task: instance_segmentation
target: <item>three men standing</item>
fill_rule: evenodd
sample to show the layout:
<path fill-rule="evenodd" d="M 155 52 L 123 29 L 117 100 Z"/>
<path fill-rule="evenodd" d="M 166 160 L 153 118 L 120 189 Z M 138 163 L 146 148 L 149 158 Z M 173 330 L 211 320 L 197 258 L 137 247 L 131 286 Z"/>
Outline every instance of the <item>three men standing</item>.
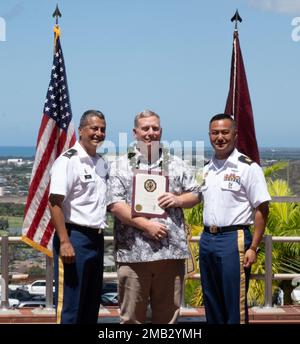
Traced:
<path fill-rule="evenodd" d="M 50 190 L 50 209 L 56 232 L 54 240 L 57 305 L 57 321 L 63 323 L 96 322 L 99 310 L 103 267 L 103 240 L 102 229 L 106 226 L 105 219 L 106 204 L 115 218 L 114 228 L 116 259 L 118 268 L 120 315 L 122 324 L 140 324 L 146 321 L 147 306 L 151 305 L 152 323 L 174 324 L 179 314 L 185 268 L 184 261 L 189 256 L 182 208 L 189 208 L 200 202 L 200 189 L 187 165 L 179 158 L 171 155 L 160 143 L 162 132 L 159 115 L 146 109 L 135 117 L 133 133 L 137 141 L 132 150 L 111 164 L 106 197 L 107 164 L 96 153 L 97 148 L 105 138 L 105 118 L 99 111 L 90 110 L 82 116 L 79 129 L 80 139 L 73 147 L 59 157 L 53 166 Z M 256 260 L 257 250 L 263 236 L 268 214 L 268 204 L 270 197 L 261 168 L 234 148 L 237 134 L 235 122 L 228 114 L 218 114 L 211 119 L 209 129 L 210 140 L 215 152 L 213 158 L 204 169 L 204 179 L 201 191 L 204 203 L 204 230 L 200 242 L 200 270 L 207 322 L 228 324 L 248 322 L 247 293 L 251 266 Z M 148 175 L 157 174 L 168 176 L 168 188 L 158 198 L 157 203 L 165 212 L 165 218 L 133 214 L 134 174 L 141 170 Z M 248 227 L 254 225 L 253 239 Z"/>

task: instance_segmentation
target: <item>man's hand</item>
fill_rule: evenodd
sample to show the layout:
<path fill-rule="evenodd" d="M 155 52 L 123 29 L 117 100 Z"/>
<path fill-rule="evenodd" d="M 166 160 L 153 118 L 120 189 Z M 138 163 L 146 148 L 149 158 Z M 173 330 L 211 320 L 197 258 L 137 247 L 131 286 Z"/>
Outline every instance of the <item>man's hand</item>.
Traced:
<path fill-rule="evenodd" d="M 179 197 L 169 192 L 167 192 L 158 197 L 159 205 L 161 208 L 165 209 L 173 207 L 182 207 L 182 205 Z"/>
<path fill-rule="evenodd" d="M 167 228 L 164 224 L 157 222 L 148 221 L 147 227 L 145 230 L 145 232 L 149 235 L 151 239 L 157 240 L 159 241 L 167 237 L 168 233 L 167 232 Z"/>
<path fill-rule="evenodd" d="M 251 249 L 249 249 L 245 252 L 244 261 L 244 267 L 246 268 L 250 268 L 252 264 L 256 262 L 257 258 L 257 253 Z"/>
<path fill-rule="evenodd" d="M 53 224 L 55 228 L 60 241 L 60 256 L 63 262 L 69 264 L 74 263 L 75 259 L 75 252 L 73 247 L 69 239 L 69 235 L 65 226 L 65 220 L 62 208 L 62 203 L 64 199 L 63 195 L 54 194 L 50 194 L 49 199 L 49 207 L 51 215 L 51 219 Z"/>
<path fill-rule="evenodd" d="M 110 205 L 109 209 L 121 222 L 125 224 L 139 229 L 148 234 L 149 237 L 154 240 L 161 240 L 167 236 L 167 225 L 157 222 L 155 222 L 143 217 L 137 217 L 131 218 L 131 209 L 129 205 L 123 202 L 117 202 Z"/>
<path fill-rule="evenodd" d="M 60 244 L 60 256 L 63 262 L 63 263 L 70 264 L 75 262 L 75 252 L 73 247 L 70 241 L 65 242 L 61 243 Z"/>

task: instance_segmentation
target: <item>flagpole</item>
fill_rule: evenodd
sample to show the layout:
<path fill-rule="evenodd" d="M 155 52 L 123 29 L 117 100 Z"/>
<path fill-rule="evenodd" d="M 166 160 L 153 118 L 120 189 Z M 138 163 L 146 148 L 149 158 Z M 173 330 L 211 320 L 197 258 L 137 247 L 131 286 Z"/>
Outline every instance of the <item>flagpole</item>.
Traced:
<path fill-rule="evenodd" d="M 239 14 L 238 10 L 237 9 L 234 15 L 231 19 L 231 22 L 234 22 L 235 20 L 235 31 L 238 31 L 237 27 L 238 23 L 238 22 L 242 22 L 242 19 Z"/>
<path fill-rule="evenodd" d="M 237 63 L 237 59 L 236 42 L 236 38 L 238 35 L 238 22 L 242 22 L 242 19 L 239 14 L 238 10 L 237 9 L 234 15 L 231 19 L 231 22 L 235 22 L 234 35 L 233 41 L 234 49 L 233 48 L 234 54 L 234 62 L 233 81 L 233 88 L 232 107 L 232 113 L 233 119 L 235 116 L 235 101 L 236 87 L 236 83 Z"/>
<path fill-rule="evenodd" d="M 54 30 L 55 37 L 54 40 L 54 52 L 55 54 L 55 49 L 58 37 L 60 36 L 60 28 L 58 24 L 58 18 L 62 16 L 62 15 L 58 7 L 58 5 L 57 3 L 55 10 L 52 15 L 53 19 L 55 16 L 55 25 L 53 30 Z"/>
<path fill-rule="evenodd" d="M 53 310 L 53 288 L 54 272 L 53 259 L 50 255 L 46 255 L 46 310 Z M 61 17 L 61 13 L 59 9 L 57 3 L 55 11 L 53 12 L 52 17 L 55 17 L 55 21 L 54 32 L 55 36 L 54 41 L 54 53 L 55 55 L 56 45 L 57 41 L 60 35 L 60 29 L 58 23 L 58 17 Z"/>
<path fill-rule="evenodd" d="M 55 17 L 56 19 L 56 26 L 58 26 L 58 17 L 61 17 L 62 16 L 60 11 L 58 7 L 58 5 L 57 3 L 55 10 L 52 15 L 52 17 Z"/>

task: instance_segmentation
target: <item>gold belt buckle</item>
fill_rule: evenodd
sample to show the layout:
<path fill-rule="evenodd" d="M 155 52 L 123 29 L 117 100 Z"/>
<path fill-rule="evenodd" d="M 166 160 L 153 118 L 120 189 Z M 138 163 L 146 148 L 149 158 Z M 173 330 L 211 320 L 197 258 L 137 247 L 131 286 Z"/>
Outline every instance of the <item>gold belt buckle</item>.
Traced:
<path fill-rule="evenodd" d="M 215 225 L 211 226 L 210 225 L 209 230 L 211 234 L 216 234 L 218 231 L 218 227 Z"/>

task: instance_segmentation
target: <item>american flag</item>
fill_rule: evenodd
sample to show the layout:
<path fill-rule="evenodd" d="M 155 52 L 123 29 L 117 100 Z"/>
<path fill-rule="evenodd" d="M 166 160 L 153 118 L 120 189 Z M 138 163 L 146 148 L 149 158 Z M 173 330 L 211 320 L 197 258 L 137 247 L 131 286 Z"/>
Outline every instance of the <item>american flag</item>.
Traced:
<path fill-rule="evenodd" d="M 22 232 L 22 240 L 31 246 L 52 257 L 52 241 L 54 230 L 50 217 L 50 212 L 48 208 L 48 202 L 50 178 L 50 171 L 53 163 L 60 154 L 75 143 L 75 133 L 72 118 L 72 114 L 69 96 L 65 66 L 59 35 L 59 29 L 56 25 L 54 29 L 55 33 L 55 45 L 53 63 L 51 74 L 51 78 L 48 89 L 41 124 L 38 135 L 35 159 L 32 172 L 27 201 L 25 209 L 24 220 Z"/>

